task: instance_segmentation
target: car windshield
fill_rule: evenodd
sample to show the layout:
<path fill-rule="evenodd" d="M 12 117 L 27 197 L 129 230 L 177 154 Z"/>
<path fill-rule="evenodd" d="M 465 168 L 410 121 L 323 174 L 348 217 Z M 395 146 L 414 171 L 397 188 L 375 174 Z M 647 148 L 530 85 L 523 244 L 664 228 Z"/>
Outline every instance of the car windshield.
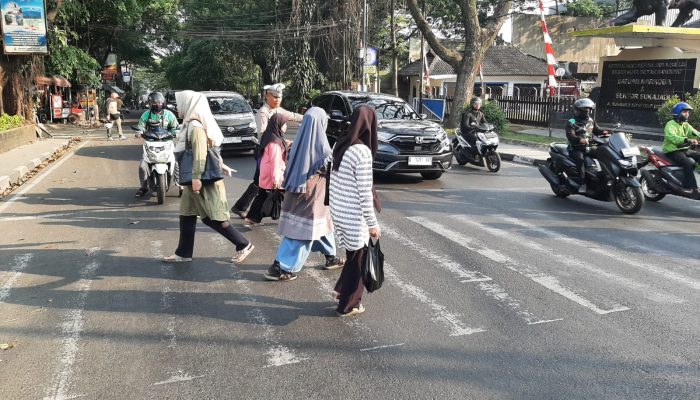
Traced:
<path fill-rule="evenodd" d="M 378 120 L 409 119 L 418 119 L 418 115 L 405 101 L 398 99 L 384 98 L 364 96 L 349 97 L 353 110 L 354 109 L 361 105 L 368 105 L 376 109 Z"/>
<path fill-rule="evenodd" d="M 233 114 L 248 113 L 252 111 L 248 103 L 243 98 L 235 97 L 208 97 L 210 108 L 213 114 Z"/>

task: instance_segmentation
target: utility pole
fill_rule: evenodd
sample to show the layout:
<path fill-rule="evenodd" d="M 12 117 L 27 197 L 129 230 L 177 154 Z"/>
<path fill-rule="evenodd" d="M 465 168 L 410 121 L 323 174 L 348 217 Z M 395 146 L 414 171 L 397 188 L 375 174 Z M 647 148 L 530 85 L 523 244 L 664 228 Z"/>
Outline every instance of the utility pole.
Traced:
<path fill-rule="evenodd" d="M 398 97 L 398 62 L 397 58 L 398 58 L 396 47 L 397 46 L 396 39 L 395 12 L 395 0 L 391 0 L 391 20 L 390 24 L 391 34 L 392 61 L 392 84 L 393 94 Z"/>
<path fill-rule="evenodd" d="M 420 51 L 420 83 L 418 113 L 423 114 L 423 100 L 425 72 L 424 68 L 425 66 L 424 36 L 421 30 Z M 422 12 L 425 17 L 425 0 L 423 0 L 422 8 Z"/>
<path fill-rule="evenodd" d="M 367 9 L 367 0 L 364 0 L 363 7 L 363 33 L 362 48 L 361 52 L 362 56 L 362 81 L 363 91 L 367 91 L 367 85 L 368 87 L 367 79 L 365 71 L 365 66 L 367 43 L 368 16 Z"/>

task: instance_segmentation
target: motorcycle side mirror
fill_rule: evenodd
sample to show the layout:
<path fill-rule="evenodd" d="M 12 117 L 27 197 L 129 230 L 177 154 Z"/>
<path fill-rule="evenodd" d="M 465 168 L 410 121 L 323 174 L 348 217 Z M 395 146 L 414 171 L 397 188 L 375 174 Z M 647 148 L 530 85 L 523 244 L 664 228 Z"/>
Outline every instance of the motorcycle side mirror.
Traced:
<path fill-rule="evenodd" d="M 424 113 L 420 114 L 419 113 L 419 118 L 422 120 L 427 119 L 427 114 L 422 114 Z"/>

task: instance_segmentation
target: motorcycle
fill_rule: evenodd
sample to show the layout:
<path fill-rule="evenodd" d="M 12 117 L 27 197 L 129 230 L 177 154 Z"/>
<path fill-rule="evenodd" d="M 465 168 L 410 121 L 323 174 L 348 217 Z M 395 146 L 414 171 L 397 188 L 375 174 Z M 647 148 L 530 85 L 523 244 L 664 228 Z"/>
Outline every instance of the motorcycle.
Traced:
<path fill-rule="evenodd" d="M 641 149 L 647 159 L 639 166 L 644 167 L 650 164 L 651 168 L 644 168 L 640 170 L 641 174 L 640 181 L 643 194 L 647 200 L 656 202 L 661 200 L 668 194 L 675 195 L 696 200 L 700 200 L 700 193 L 684 187 L 682 183 L 685 177 L 683 169 L 666 156 L 661 147 L 652 147 L 642 146 Z"/>
<path fill-rule="evenodd" d="M 461 133 L 460 128 L 455 129 L 455 137 L 453 141 L 454 155 L 459 165 L 464 165 L 468 163 L 479 166 L 486 166 L 492 172 L 497 172 L 501 166 L 501 160 L 500 156 L 496 150 L 499 144 L 499 138 L 492 124 L 483 124 L 475 128 L 476 132 L 476 141 L 473 147 Z"/>
<path fill-rule="evenodd" d="M 631 147 L 626 135 L 622 132 L 615 132 L 606 137 L 593 137 L 589 140 L 593 146 L 585 159 L 586 171 L 585 183 L 587 191 L 582 195 L 600 201 L 615 201 L 619 209 L 626 214 L 635 214 L 642 208 L 644 201 L 640 182 L 636 177 L 638 173 L 637 157 L 641 154 L 638 147 Z M 540 173 L 550 184 L 552 190 L 557 197 L 564 198 L 574 194 L 579 194 L 580 183 L 578 178 L 571 179 L 579 175 L 574 159 L 569 156 L 568 148 L 566 144 L 551 143 L 549 147 L 549 157 L 545 164 L 538 167 Z"/>
<path fill-rule="evenodd" d="M 157 204 L 163 204 L 165 195 L 172 186 L 179 186 L 179 197 L 184 191 L 177 180 L 179 176 L 178 167 L 174 153 L 175 146 L 173 140 L 174 138 L 171 133 L 159 127 L 150 127 L 144 132 L 136 126 L 132 126 L 132 129 L 140 132 L 144 140 L 143 147 L 143 159 L 146 160 L 148 167 L 148 176 L 147 180 L 149 188 L 157 194 Z"/>

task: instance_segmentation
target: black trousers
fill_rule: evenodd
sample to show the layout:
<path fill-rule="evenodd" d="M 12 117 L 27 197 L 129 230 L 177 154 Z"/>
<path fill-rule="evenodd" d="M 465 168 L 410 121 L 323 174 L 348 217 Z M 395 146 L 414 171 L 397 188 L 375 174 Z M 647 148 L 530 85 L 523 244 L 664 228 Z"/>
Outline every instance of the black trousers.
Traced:
<path fill-rule="evenodd" d="M 666 154 L 675 163 L 684 168 L 683 169 L 685 177 L 683 184 L 684 187 L 690 189 L 695 189 L 698 187 L 694 172 L 696 163 L 700 163 L 700 152 L 692 150 L 680 150 Z"/>
<path fill-rule="evenodd" d="M 339 303 L 337 309 L 338 313 L 346 313 L 352 311 L 352 309 L 359 306 L 365 289 L 361 273 L 361 267 L 366 255 L 368 249 L 366 246 L 354 251 L 350 251 L 346 250 L 346 260 L 343 269 L 335 286 L 335 290 L 339 295 Z"/>
<path fill-rule="evenodd" d="M 193 252 L 197 220 L 197 216 L 184 216 L 180 215 L 180 233 L 179 242 L 175 254 L 184 258 L 192 258 Z M 250 242 L 227 221 L 214 221 L 208 218 L 201 218 L 203 222 L 223 236 L 236 246 L 236 251 L 246 248 Z"/>
<path fill-rule="evenodd" d="M 236 202 L 232 208 L 239 211 L 244 212 L 248 210 L 258 193 L 259 189 L 258 182 L 259 184 L 259 167 L 256 167 L 256 170 L 254 174 L 253 180 L 246 190 Z"/>
<path fill-rule="evenodd" d="M 250 209 L 246 216 L 246 218 L 255 222 L 260 223 L 263 217 L 262 212 L 262 207 L 270 192 L 270 190 L 260 188 L 250 207 Z"/>
<path fill-rule="evenodd" d="M 585 158 L 587 153 L 585 147 L 580 147 L 576 146 L 578 147 L 573 147 L 570 151 L 570 155 L 574 160 L 577 169 L 579 173 L 579 177 L 581 180 L 581 184 L 585 184 L 586 176 Z"/>

